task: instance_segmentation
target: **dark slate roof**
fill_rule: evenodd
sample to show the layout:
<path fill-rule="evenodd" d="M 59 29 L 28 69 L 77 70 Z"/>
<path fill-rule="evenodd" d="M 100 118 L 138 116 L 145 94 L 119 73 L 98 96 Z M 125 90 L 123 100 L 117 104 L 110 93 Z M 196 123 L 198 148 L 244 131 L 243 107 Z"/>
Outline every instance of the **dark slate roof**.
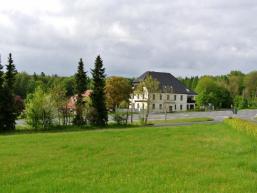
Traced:
<path fill-rule="evenodd" d="M 197 95 L 195 92 L 189 89 L 184 85 L 176 78 L 171 74 L 170 73 L 162 72 L 147 71 L 139 77 L 132 82 L 135 84 L 137 84 L 145 79 L 148 75 L 152 76 L 152 78 L 157 80 L 160 82 L 160 86 L 162 89 L 163 90 L 165 88 L 170 88 L 172 87 L 174 93 L 181 94 Z"/>

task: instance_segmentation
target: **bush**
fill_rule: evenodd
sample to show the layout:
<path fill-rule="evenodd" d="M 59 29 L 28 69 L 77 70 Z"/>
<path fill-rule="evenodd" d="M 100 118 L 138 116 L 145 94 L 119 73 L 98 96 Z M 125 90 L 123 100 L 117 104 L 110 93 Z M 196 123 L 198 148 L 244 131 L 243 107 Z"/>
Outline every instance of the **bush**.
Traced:
<path fill-rule="evenodd" d="M 234 106 L 240 109 L 243 109 L 248 108 L 248 103 L 247 99 L 241 96 L 236 96 L 234 99 Z"/>
<path fill-rule="evenodd" d="M 146 125 L 145 120 L 145 115 L 144 110 L 140 112 L 138 116 L 139 116 L 139 124 L 143 126 L 144 125 Z"/>
<path fill-rule="evenodd" d="M 257 137 L 257 125 L 256 123 L 245 120 L 244 120 L 237 118 L 232 118 L 228 119 L 225 119 L 224 122 L 234 128 L 240 131 L 246 132 L 246 133 L 251 135 Z"/>
<path fill-rule="evenodd" d="M 26 120 L 27 122 L 32 128 L 37 129 L 47 129 L 52 126 L 54 118 L 55 118 L 54 115 L 56 110 L 54 106 L 52 98 L 50 94 L 44 92 L 41 88 L 37 88 L 35 92 L 35 93 L 29 95 L 27 99 L 25 108 L 26 116 Z"/>
<path fill-rule="evenodd" d="M 93 125 L 95 123 L 96 119 L 97 113 L 96 109 L 90 106 L 89 108 L 88 106 L 88 108 L 85 114 L 86 114 L 86 120 L 87 120 L 89 124 Z"/>
<path fill-rule="evenodd" d="M 249 102 L 249 108 L 252 109 L 256 109 L 257 107 L 257 97 L 250 99 Z"/>
<path fill-rule="evenodd" d="M 234 99 L 234 106 L 238 107 L 240 109 L 256 109 L 257 107 L 257 97 L 253 98 L 248 98 L 248 99 L 241 96 L 236 96 Z"/>
<path fill-rule="evenodd" d="M 127 122 L 127 113 L 125 112 L 116 112 L 111 116 L 113 116 L 113 120 L 119 125 L 126 124 Z"/>

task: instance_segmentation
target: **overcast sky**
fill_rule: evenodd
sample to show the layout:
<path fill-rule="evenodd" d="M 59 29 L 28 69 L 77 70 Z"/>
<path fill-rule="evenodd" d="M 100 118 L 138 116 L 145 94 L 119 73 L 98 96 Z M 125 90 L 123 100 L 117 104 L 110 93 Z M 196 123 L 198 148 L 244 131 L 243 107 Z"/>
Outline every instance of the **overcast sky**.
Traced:
<path fill-rule="evenodd" d="M 87 72 L 92 67 L 96 56 L 100 54 L 103 60 L 108 75 L 137 76 L 148 70 L 169 72 L 177 76 L 211 74 L 225 74 L 232 70 L 239 70 L 247 72 L 257 69 L 257 0 L 125 0 L 0 0 L 0 52 L 2 56 L 2 64 L 6 63 L 8 53 L 12 52 L 18 70 L 30 73 L 43 71 L 48 74 L 71 75 L 76 71 L 78 59 L 82 57 L 85 63 Z"/>

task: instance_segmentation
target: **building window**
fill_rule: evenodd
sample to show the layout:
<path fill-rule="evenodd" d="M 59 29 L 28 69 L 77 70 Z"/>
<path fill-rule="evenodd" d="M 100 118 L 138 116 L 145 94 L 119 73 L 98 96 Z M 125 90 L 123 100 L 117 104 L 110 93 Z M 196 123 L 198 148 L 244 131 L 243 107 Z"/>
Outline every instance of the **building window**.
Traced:
<path fill-rule="evenodd" d="M 167 100 L 170 100 L 170 95 L 167 95 Z"/>
<path fill-rule="evenodd" d="M 139 94 L 137 94 L 137 99 L 139 99 Z"/>
<path fill-rule="evenodd" d="M 180 95 L 180 100 L 183 101 L 183 95 Z"/>
<path fill-rule="evenodd" d="M 160 94 L 160 100 L 162 100 L 162 94 Z"/>
<path fill-rule="evenodd" d="M 137 103 L 137 109 L 139 109 L 139 103 Z"/>
<path fill-rule="evenodd" d="M 155 109 L 155 104 L 152 104 L 152 109 Z"/>
<path fill-rule="evenodd" d="M 153 94 L 153 100 L 155 100 L 155 94 Z"/>
<path fill-rule="evenodd" d="M 174 101 L 176 101 L 176 95 L 174 95 Z"/>
<path fill-rule="evenodd" d="M 183 105 L 180 105 L 180 110 L 183 110 Z"/>
<path fill-rule="evenodd" d="M 142 109 L 144 109 L 144 102 L 142 105 Z"/>
<path fill-rule="evenodd" d="M 143 96 L 142 94 L 144 100 L 145 96 L 143 93 Z"/>
<path fill-rule="evenodd" d="M 161 111 L 162 107 L 162 104 L 159 104 L 159 108 Z"/>
<path fill-rule="evenodd" d="M 175 103 L 175 107 L 174 107 L 176 111 L 177 108 Z"/>

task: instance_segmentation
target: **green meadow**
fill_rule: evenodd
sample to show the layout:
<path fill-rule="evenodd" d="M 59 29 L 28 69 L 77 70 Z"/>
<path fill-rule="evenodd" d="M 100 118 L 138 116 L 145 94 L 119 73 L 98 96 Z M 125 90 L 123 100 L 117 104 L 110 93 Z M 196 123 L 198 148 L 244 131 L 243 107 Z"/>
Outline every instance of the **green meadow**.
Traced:
<path fill-rule="evenodd" d="M 0 135 L 0 193 L 7 193 L 115 193 L 236 193 L 257 193 L 257 139 L 234 129 L 224 123 L 218 124 L 198 124 L 190 126 L 168 127 L 144 127 L 121 129 L 103 129 L 88 131 L 74 131 Z"/>

